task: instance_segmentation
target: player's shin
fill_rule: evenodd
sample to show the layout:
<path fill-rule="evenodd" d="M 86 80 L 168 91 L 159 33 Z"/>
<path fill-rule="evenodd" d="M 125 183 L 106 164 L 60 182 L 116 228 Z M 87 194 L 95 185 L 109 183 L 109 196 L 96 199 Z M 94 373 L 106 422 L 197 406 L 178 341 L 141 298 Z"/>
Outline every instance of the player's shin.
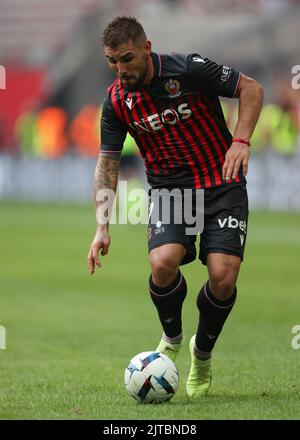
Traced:
<path fill-rule="evenodd" d="M 198 327 L 195 342 L 194 354 L 200 359 L 210 358 L 210 352 L 211 352 L 227 318 L 233 307 L 236 299 L 237 289 L 235 288 L 230 298 L 224 301 L 217 299 L 210 290 L 208 281 L 201 289 L 197 298 L 197 305 L 200 314 Z"/>
<path fill-rule="evenodd" d="M 179 271 L 174 281 L 168 286 L 164 288 L 157 287 L 153 282 L 151 274 L 149 280 L 149 287 L 152 300 L 157 309 L 160 321 L 164 331 L 164 336 L 169 343 L 180 343 L 182 335 L 182 321 L 181 317 L 182 311 L 182 306 L 187 292 L 187 288 L 185 280 L 181 272 Z"/>

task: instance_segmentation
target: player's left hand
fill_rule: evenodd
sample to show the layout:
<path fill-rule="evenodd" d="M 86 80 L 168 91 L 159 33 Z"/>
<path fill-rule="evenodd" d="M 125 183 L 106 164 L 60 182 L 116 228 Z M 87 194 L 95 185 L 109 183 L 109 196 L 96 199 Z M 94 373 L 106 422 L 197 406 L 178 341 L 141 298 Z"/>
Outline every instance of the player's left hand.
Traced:
<path fill-rule="evenodd" d="M 243 175 L 246 176 L 248 169 L 248 165 L 250 154 L 250 147 L 242 143 L 232 143 L 225 156 L 225 161 L 223 165 L 222 172 L 222 176 L 224 180 L 235 179 L 238 175 L 240 169 L 242 166 Z"/>

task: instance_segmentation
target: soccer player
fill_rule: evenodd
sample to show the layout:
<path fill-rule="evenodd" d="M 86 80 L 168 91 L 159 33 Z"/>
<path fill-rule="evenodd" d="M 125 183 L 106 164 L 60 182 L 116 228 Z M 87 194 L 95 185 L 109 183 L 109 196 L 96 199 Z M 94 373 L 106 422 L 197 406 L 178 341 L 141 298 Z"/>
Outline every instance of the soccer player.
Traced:
<path fill-rule="evenodd" d="M 196 399 L 206 394 L 211 382 L 211 353 L 224 324 L 235 303 L 237 292 L 236 284 L 246 242 L 248 211 L 248 203 L 245 176 L 247 172 L 250 150 L 250 139 L 259 116 L 263 99 L 262 87 L 254 80 L 228 66 L 218 64 L 199 54 L 181 54 L 163 55 L 153 52 L 141 25 L 134 17 L 116 17 L 104 30 L 102 38 L 105 56 L 117 79 L 108 89 L 103 108 L 101 127 L 101 147 L 94 178 L 94 197 L 96 210 L 101 204 L 96 197 L 98 190 L 107 189 L 116 191 L 120 158 L 124 140 L 128 131 L 134 138 L 145 161 L 147 179 L 152 189 L 150 193 L 151 209 L 158 206 L 157 194 L 152 197 L 154 188 L 204 190 L 204 226 L 201 236 L 199 257 L 208 270 L 208 279 L 200 289 L 197 299 L 199 321 L 196 333 L 190 340 L 191 366 L 186 386 L 188 396 Z M 174 361 L 182 345 L 183 337 L 181 316 L 183 303 L 187 292 L 187 285 L 179 267 L 196 259 L 195 235 L 186 235 L 186 223 L 178 224 L 172 220 L 168 224 L 161 221 L 148 225 L 148 243 L 151 272 L 149 283 L 151 297 L 156 307 L 163 330 L 162 338 L 156 350 L 166 354 Z M 107 255 L 110 244 L 108 224 L 99 221 L 88 255 L 88 270 L 92 275 L 96 266 L 101 266 L 98 254 Z M 219 101 L 219 96 L 239 99 L 239 114 L 234 136 L 228 131 Z M 171 206 L 174 212 L 174 202 Z"/>

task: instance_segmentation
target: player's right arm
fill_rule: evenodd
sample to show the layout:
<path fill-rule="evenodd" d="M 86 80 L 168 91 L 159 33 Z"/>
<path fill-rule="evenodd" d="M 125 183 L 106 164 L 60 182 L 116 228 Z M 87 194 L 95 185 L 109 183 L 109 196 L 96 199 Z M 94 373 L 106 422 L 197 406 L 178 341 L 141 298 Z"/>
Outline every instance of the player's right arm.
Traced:
<path fill-rule="evenodd" d="M 107 254 L 110 246 L 109 225 L 109 217 L 117 187 L 120 161 L 123 144 L 127 132 L 126 128 L 117 117 L 108 96 L 104 101 L 101 122 L 101 147 L 97 162 L 94 176 L 93 191 L 93 198 L 96 211 L 96 232 L 94 238 L 90 247 L 87 259 L 89 273 L 93 274 L 96 266 L 101 268 L 101 263 L 99 259 L 99 251 L 103 257 Z"/>

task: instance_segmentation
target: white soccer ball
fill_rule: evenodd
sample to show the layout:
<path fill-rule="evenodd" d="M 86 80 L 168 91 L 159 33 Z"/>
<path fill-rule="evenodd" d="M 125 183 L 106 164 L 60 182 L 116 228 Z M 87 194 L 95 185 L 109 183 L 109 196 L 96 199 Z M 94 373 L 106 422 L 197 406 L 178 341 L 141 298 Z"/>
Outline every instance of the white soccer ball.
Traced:
<path fill-rule="evenodd" d="M 126 388 L 130 395 L 140 403 L 158 403 L 170 400 L 175 394 L 178 388 L 179 382 L 179 375 L 176 367 L 172 360 L 165 355 L 161 353 L 150 351 L 146 351 L 138 354 L 132 358 L 125 371 L 124 378 Z"/>

